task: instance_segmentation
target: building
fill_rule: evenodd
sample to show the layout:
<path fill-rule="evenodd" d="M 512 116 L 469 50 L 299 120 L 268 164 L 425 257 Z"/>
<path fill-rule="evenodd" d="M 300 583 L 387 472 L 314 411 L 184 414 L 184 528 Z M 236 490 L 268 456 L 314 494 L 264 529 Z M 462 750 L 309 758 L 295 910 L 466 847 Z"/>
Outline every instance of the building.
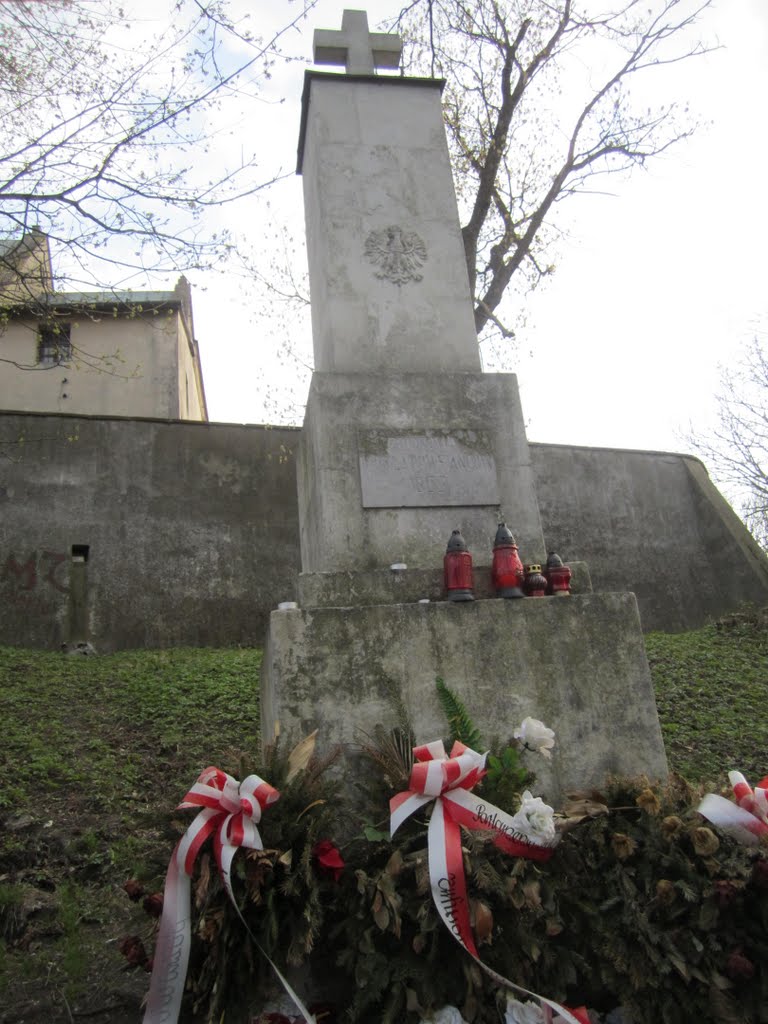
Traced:
<path fill-rule="evenodd" d="M 19 240 L 0 241 L 0 359 L 4 365 L 0 380 L 0 408 L 15 411 L 160 418 L 202 421 L 208 420 L 199 352 L 194 333 L 190 285 L 182 276 L 172 291 L 55 292 L 53 285 L 48 238 L 35 230 Z"/>

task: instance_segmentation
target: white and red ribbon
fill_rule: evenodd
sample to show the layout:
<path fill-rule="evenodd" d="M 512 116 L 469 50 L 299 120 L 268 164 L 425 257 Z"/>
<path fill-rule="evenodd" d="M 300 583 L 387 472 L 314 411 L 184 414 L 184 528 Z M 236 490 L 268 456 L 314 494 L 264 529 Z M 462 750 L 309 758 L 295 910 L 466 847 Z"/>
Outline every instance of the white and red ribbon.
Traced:
<path fill-rule="evenodd" d="M 471 928 L 469 902 L 462 855 L 460 826 L 475 830 L 492 830 L 495 844 L 507 853 L 541 861 L 549 859 L 557 839 L 549 843 L 539 843 L 520 832 L 513 817 L 469 792 L 484 776 L 486 755 L 481 755 L 456 741 L 448 758 L 441 740 L 414 748 L 416 761 L 412 769 L 408 790 L 395 795 L 390 801 L 392 837 L 407 817 L 433 802 L 428 831 L 428 864 L 432 895 L 439 914 L 452 935 L 490 976 L 502 985 L 538 1000 L 547 1022 L 552 1021 L 552 1011 L 556 1011 L 567 1024 L 580 1024 L 568 1008 L 515 984 L 491 969 L 479 958 Z"/>
<path fill-rule="evenodd" d="M 162 917 L 157 939 L 150 987 L 143 1024 L 174 1024 L 178 1020 L 185 983 L 190 947 L 190 884 L 194 863 L 206 839 L 213 834 L 214 854 L 229 898 L 249 933 L 253 937 L 237 905 L 231 885 L 231 864 L 237 849 L 264 849 L 257 825 L 265 808 L 279 799 L 279 792 L 257 775 L 250 775 L 241 783 L 218 768 L 210 767 L 204 770 L 178 808 L 202 808 L 174 849 L 166 876 Z M 313 1024 L 314 1020 L 270 959 L 262 950 L 307 1021 Z"/>
<path fill-rule="evenodd" d="M 768 835 L 768 777 L 762 778 L 753 791 L 741 772 L 735 771 L 728 772 L 736 801 L 735 803 L 716 794 L 706 794 L 698 808 L 698 812 L 714 824 L 732 833 L 735 838 L 748 845 L 757 845 L 761 836 Z"/>

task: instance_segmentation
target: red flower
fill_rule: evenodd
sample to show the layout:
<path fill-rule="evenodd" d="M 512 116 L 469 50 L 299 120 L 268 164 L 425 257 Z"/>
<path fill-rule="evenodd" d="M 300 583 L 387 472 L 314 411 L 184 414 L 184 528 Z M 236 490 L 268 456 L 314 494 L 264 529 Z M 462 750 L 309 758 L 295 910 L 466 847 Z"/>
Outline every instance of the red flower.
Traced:
<path fill-rule="evenodd" d="M 164 895 L 162 892 L 157 892 L 145 897 L 143 901 L 143 909 L 149 916 L 158 918 L 162 915 Z"/>
<path fill-rule="evenodd" d="M 132 901 L 137 903 L 145 894 L 145 889 L 137 879 L 130 879 L 124 883 L 122 887 Z"/>
<path fill-rule="evenodd" d="M 122 939 L 118 945 L 118 949 L 126 958 L 130 967 L 142 967 L 146 965 L 148 959 L 144 945 L 140 937 L 134 935 Z"/>
<path fill-rule="evenodd" d="M 338 849 L 330 840 L 322 840 L 316 844 L 313 849 L 312 854 L 318 865 L 322 874 L 333 878 L 334 882 L 338 882 L 345 865 Z"/>
<path fill-rule="evenodd" d="M 725 972 L 732 980 L 745 979 L 749 979 L 753 977 L 755 969 L 754 965 L 740 950 L 736 950 L 730 954 L 726 963 Z"/>

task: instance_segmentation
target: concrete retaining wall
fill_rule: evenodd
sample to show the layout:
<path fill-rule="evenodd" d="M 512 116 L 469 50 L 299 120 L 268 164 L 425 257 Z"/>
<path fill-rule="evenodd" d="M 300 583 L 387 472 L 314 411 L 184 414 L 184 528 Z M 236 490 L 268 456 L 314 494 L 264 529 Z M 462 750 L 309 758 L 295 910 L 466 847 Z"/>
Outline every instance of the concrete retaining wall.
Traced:
<path fill-rule="evenodd" d="M 546 545 L 567 560 L 587 561 L 594 591 L 633 591 L 637 596 L 643 630 L 681 631 L 694 628 L 747 602 L 768 604 L 768 559 L 712 483 L 702 463 L 693 457 L 667 453 L 531 444 L 531 454 Z"/>
<path fill-rule="evenodd" d="M 72 557 L 88 547 L 85 571 L 89 639 L 99 651 L 143 646 L 255 644 L 263 641 L 268 612 L 281 600 L 291 600 L 300 564 L 294 454 L 300 431 L 290 428 L 2 413 L 0 427 L 0 642 L 52 648 L 72 639 L 84 567 Z M 712 485 L 698 460 L 677 455 L 533 444 L 531 451 L 546 544 L 568 560 L 588 562 L 594 591 L 635 591 L 644 629 L 684 630 L 731 610 L 743 602 L 768 603 L 768 571 L 765 558 Z M 488 563 L 488 553 L 475 552 L 476 564 Z M 439 568 L 443 550 L 434 554 Z"/>
<path fill-rule="evenodd" d="M 87 578 L 89 638 L 98 651 L 145 646 L 258 644 L 264 636 L 267 610 L 281 600 L 293 599 L 299 547 L 293 448 L 299 432 L 293 429 L 145 420 L 2 414 L 0 421 L 3 459 L 0 472 L 0 642 L 53 648 L 70 639 L 72 548 L 88 545 Z"/>

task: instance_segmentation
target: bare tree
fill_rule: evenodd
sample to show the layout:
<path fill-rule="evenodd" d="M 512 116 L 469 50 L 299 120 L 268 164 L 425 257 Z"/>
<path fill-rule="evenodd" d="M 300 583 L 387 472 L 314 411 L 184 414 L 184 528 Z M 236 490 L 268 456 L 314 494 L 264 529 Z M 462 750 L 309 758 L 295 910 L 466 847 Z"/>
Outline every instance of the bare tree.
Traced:
<path fill-rule="evenodd" d="M 768 549 L 768 335 L 764 330 L 754 337 L 735 366 L 722 368 L 720 386 L 716 399 L 718 412 L 718 426 L 709 433 L 690 432 L 686 440 L 700 456 L 731 499 L 754 536 L 764 549 Z"/>
<path fill-rule="evenodd" d="M 552 238 L 555 204 L 576 193 L 594 190 L 597 177 L 619 173 L 646 162 L 688 136 L 693 128 L 684 106 L 673 100 L 654 108 L 633 101 L 632 90 L 642 77 L 709 50 L 691 32 L 711 0 L 623 0 L 619 9 L 597 14 L 593 3 L 570 0 L 413 0 L 394 23 L 406 39 L 407 67 L 445 78 L 444 106 L 458 195 L 464 221 L 463 236 L 478 333 L 491 326 L 507 337 L 514 333 L 499 320 L 499 306 L 513 279 L 530 287 L 553 271 L 548 251 Z"/>
<path fill-rule="evenodd" d="M 233 134 L 236 110 L 255 97 L 268 79 L 286 33 L 297 27 L 317 0 L 286 4 L 283 26 L 261 38 L 248 29 L 246 20 L 232 21 L 222 0 L 179 0 L 169 13 L 165 29 L 153 34 L 138 22 L 131 23 L 112 0 L 97 5 L 83 0 L 8 0 L 0 4 L 0 122 L 0 236 L 21 239 L 38 230 L 51 239 L 59 282 L 82 288 L 108 282 L 118 287 L 140 274 L 208 268 L 226 257 L 231 247 L 227 236 L 206 222 L 206 212 L 263 189 L 279 172 L 261 167 L 256 144 L 243 141 L 229 164 L 211 155 L 213 114 Z M 19 275 L 16 254 L 0 249 L 0 277 L 15 279 L 19 299 L 32 302 L 47 290 L 37 278 Z M 13 288 L 6 279 L 6 289 L 13 302 Z"/>

